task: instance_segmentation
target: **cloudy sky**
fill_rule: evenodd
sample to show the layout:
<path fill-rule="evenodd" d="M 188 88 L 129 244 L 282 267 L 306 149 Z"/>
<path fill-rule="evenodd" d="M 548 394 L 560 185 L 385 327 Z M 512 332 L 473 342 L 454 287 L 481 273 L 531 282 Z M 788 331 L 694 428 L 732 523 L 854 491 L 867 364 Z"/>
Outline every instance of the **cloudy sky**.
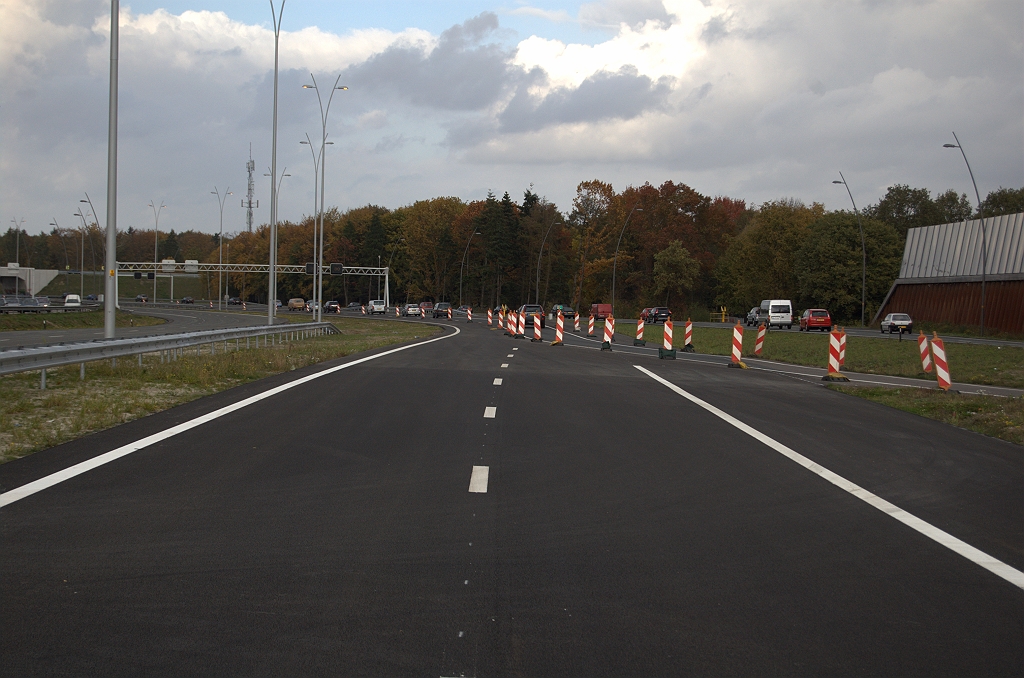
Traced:
<path fill-rule="evenodd" d="M 288 170 L 281 193 L 281 219 L 297 219 L 313 210 L 313 161 L 303 136 L 320 137 L 320 118 L 315 92 L 302 89 L 313 73 L 324 90 L 339 76 L 349 90 L 337 92 L 328 121 L 327 203 L 344 209 L 371 203 L 394 207 L 445 194 L 471 200 L 507 190 L 517 199 L 528 186 L 568 211 L 577 183 L 595 177 L 623 187 L 674 179 L 707 194 L 732 196 L 753 203 L 788 197 L 845 208 L 849 197 L 830 182 L 843 171 L 860 206 L 875 202 L 892 183 L 972 192 L 960 155 L 943 147 L 955 129 L 968 154 L 982 195 L 1000 186 L 1024 186 L 1024 4 L 1018 0 L 643 0 L 445 0 L 290 0 L 285 7 L 281 45 L 278 166 Z M 273 48 L 269 3 L 258 0 L 139 0 L 122 3 L 120 43 L 119 228 L 153 226 L 149 200 L 166 202 L 160 228 L 217 230 L 215 187 L 234 191 L 225 208 L 225 231 L 244 229 L 245 166 L 251 145 L 257 168 L 257 223 L 268 220 Z M 4 223 L 23 218 L 28 232 L 46 230 L 53 218 L 66 227 L 86 190 L 104 218 L 110 4 L 101 0 L 0 0 L 0 210 Z"/>

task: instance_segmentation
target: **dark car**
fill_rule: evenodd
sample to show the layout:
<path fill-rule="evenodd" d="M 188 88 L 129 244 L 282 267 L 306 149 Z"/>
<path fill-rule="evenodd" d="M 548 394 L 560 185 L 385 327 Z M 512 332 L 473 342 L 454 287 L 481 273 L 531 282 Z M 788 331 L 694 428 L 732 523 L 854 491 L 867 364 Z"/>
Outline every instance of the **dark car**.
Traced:
<path fill-rule="evenodd" d="M 182 298 L 180 303 L 185 304 L 194 304 L 194 298 L 190 296 L 186 296 Z"/>
<path fill-rule="evenodd" d="M 85 298 L 86 301 L 98 301 L 98 298 L 96 294 L 87 294 Z"/>
<path fill-rule="evenodd" d="M 649 310 L 646 322 L 653 324 L 663 323 L 672 317 L 672 314 L 670 309 L 666 307 L 654 307 Z"/>
<path fill-rule="evenodd" d="M 799 322 L 799 331 L 809 331 L 812 329 L 818 329 L 826 332 L 830 332 L 832 327 L 832 320 L 829 313 L 826 309 L 807 309 L 801 315 Z"/>
<path fill-rule="evenodd" d="M 438 302 L 433 308 L 432 317 L 435 318 L 441 317 L 448 318 L 448 312 L 453 308 L 449 302 Z"/>
<path fill-rule="evenodd" d="M 140 294 L 136 296 L 135 301 L 138 302 L 144 303 L 148 302 L 148 296 L 144 294 Z"/>
<path fill-rule="evenodd" d="M 754 325 L 758 319 L 758 315 L 759 307 L 754 307 L 751 309 L 746 314 L 744 323 L 748 326 Z"/>
<path fill-rule="evenodd" d="M 227 302 L 227 305 L 242 305 L 242 302 L 240 298 L 236 297 L 230 297 Z"/>
<path fill-rule="evenodd" d="M 341 313 L 341 306 L 339 302 L 335 300 L 332 300 L 325 303 L 323 311 L 329 313 Z"/>
<path fill-rule="evenodd" d="M 33 297 L 21 297 L 17 299 L 17 305 L 23 307 L 27 307 L 38 308 L 40 305 L 37 299 Z"/>
<path fill-rule="evenodd" d="M 518 309 L 518 313 L 524 317 L 524 328 L 527 333 L 531 335 L 534 321 L 533 317 L 540 317 L 540 324 L 541 328 L 545 328 L 545 315 L 542 305 L 525 304 Z"/>
<path fill-rule="evenodd" d="M 360 309 L 362 305 L 358 302 L 353 301 L 353 302 L 348 303 L 347 308 L 352 309 Z"/>
<path fill-rule="evenodd" d="M 558 312 L 561 311 L 565 319 L 572 319 L 575 317 L 575 313 L 574 309 L 567 305 L 563 304 L 556 304 L 551 307 L 551 312 L 554 317 L 557 317 Z"/>

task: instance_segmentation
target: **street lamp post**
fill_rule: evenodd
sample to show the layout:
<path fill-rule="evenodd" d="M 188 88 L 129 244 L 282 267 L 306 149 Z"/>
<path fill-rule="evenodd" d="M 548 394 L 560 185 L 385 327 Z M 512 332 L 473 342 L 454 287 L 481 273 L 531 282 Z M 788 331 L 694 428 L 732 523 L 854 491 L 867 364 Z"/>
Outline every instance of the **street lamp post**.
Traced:
<path fill-rule="evenodd" d="M 314 227 L 313 240 L 313 261 L 317 263 L 318 267 L 314 275 L 313 287 L 314 293 L 314 302 L 318 301 L 316 298 L 317 284 L 317 276 L 321 275 L 319 292 L 322 297 L 322 275 L 318 269 L 322 264 L 322 253 L 318 260 L 318 245 L 317 240 L 318 222 L 318 214 L 323 210 L 318 201 L 318 178 L 325 146 L 334 144 L 334 142 L 326 141 L 322 144 L 320 157 L 317 155 L 307 132 L 305 141 L 300 141 L 300 144 L 309 146 L 314 164 L 314 202 L 313 223 Z M 322 313 L 316 310 L 318 306 L 314 303 L 314 320 L 318 321 L 317 314 L 322 318 Z M 321 236 L 319 247 L 321 250 L 323 245 Z M 320 228 L 322 234 L 322 221 L 321 219 Z M 322 299 L 318 302 L 322 305 Z"/>
<path fill-rule="evenodd" d="M 79 271 L 80 283 L 80 296 L 84 302 L 84 250 L 86 226 L 86 219 L 84 213 L 83 215 L 81 210 L 72 215 L 81 217 L 83 224 L 82 230 L 81 231 L 82 235 L 80 255 L 80 267 Z"/>
<path fill-rule="evenodd" d="M 847 190 L 857 216 L 862 246 L 862 293 L 861 316 L 861 327 L 865 327 L 866 289 L 866 248 L 864 232 L 860 214 L 844 176 L 840 171 L 841 180 L 834 180 L 832 184 L 841 184 L 845 186 Z"/>
<path fill-rule="evenodd" d="M 638 207 L 639 201 L 638 201 L 627 216 L 620 234 L 613 259 L 613 270 L 612 293 L 611 297 L 612 317 L 615 313 L 614 309 L 616 282 L 617 256 L 623 235 L 627 225 L 634 211 L 643 211 L 643 209 Z"/>
<path fill-rule="evenodd" d="M 282 16 L 286 0 L 281 1 L 280 11 L 275 11 L 274 2 L 270 0 L 274 26 L 275 44 L 274 69 L 273 104 L 271 183 L 272 194 L 271 199 L 271 215 L 269 253 L 268 310 L 268 325 L 273 325 L 276 309 L 274 302 L 276 298 L 277 248 L 277 215 L 279 186 L 276 175 L 277 145 L 278 111 L 278 96 L 279 42 Z"/>
<path fill-rule="evenodd" d="M 540 272 L 543 250 L 549 233 L 555 222 L 559 216 L 556 211 L 556 215 L 552 219 L 543 237 L 539 252 L 536 273 L 536 281 L 535 304 L 539 304 L 539 284 Z"/>
<path fill-rule="evenodd" d="M 286 166 L 278 179 L 276 189 L 273 182 L 273 170 L 269 173 L 265 173 L 264 176 L 272 178 L 271 186 L 272 202 L 276 205 L 279 198 L 283 178 L 292 176 L 286 172 L 287 168 Z M 272 269 L 273 293 L 275 295 L 271 297 L 268 290 L 268 301 L 269 305 L 274 306 L 273 300 L 276 299 L 276 236 L 272 241 L 270 245 L 272 249 L 272 261 L 274 262 Z M 276 306 L 274 310 L 276 316 Z M 273 322 L 272 317 L 269 322 Z"/>
<path fill-rule="evenodd" d="M 943 148 L 956 148 L 960 150 L 967 166 L 976 195 L 978 206 L 978 215 L 981 220 L 982 236 L 982 270 L 981 293 L 980 316 L 980 330 L 981 336 L 984 336 L 985 328 L 985 317 L 984 313 L 987 264 L 987 245 L 986 222 L 985 218 L 982 212 L 982 208 L 979 191 L 970 166 L 965 153 L 954 131 L 953 133 L 956 144 L 944 144 Z"/>
<path fill-rule="evenodd" d="M 348 86 L 339 86 L 340 73 L 332 87 L 326 108 L 323 104 L 321 94 L 314 77 L 311 72 L 312 85 L 303 85 L 303 89 L 312 89 L 316 91 L 321 112 L 322 130 L 322 139 L 320 155 L 320 210 L 319 245 L 314 251 L 315 257 L 319 252 L 319 258 L 315 259 L 316 264 L 314 284 L 315 294 L 314 318 L 317 322 L 322 321 L 322 294 L 323 276 L 322 271 L 324 219 L 325 162 L 325 147 L 327 143 L 326 127 L 330 106 L 336 91 L 341 90 L 347 90 Z"/>
<path fill-rule="evenodd" d="M 93 216 L 95 225 L 99 226 L 98 221 L 98 213 L 95 209 L 87 192 L 85 192 L 86 200 L 80 200 L 80 203 L 85 203 L 89 205 Z M 93 269 L 96 269 L 94 246 L 94 241 L 92 236 L 90 233 L 90 247 L 92 254 L 92 261 Z M 103 254 L 104 256 L 104 261 L 106 261 L 106 253 L 104 248 Z M 106 323 L 106 319 L 104 316 L 104 320 Z"/>
<path fill-rule="evenodd" d="M 118 72 L 119 38 L 119 0 L 111 0 L 110 58 L 109 77 L 107 196 L 105 269 L 104 282 L 105 299 L 104 304 L 104 338 L 115 338 L 117 295 L 116 258 L 117 232 L 116 228 L 117 214 L 117 143 L 118 121 Z"/>
<path fill-rule="evenodd" d="M 400 238 L 394 245 L 387 265 L 388 273 L 390 272 L 390 267 L 394 256 L 400 243 L 405 242 L 405 238 Z M 389 280 L 390 276 L 388 274 L 388 278 L 386 280 L 385 297 L 390 301 Z"/>
<path fill-rule="evenodd" d="M 70 267 L 66 244 L 63 232 L 58 223 L 56 217 L 53 217 L 53 221 L 49 224 L 55 227 L 62 241 L 62 245 L 65 255 L 65 293 L 67 293 L 68 287 L 68 274 Z"/>
<path fill-rule="evenodd" d="M 22 229 L 22 226 L 25 221 L 23 217 L 19 223 L 16 219 L 12 218 L 11 222 L 15 224 L 16 236 L 16 261 L 20 267 L 20 233 Z M 16 286 L 16 297 L 19 292 L 18 287 L 18 283 L 20 279 L 20 274 L 15 278 Z"/>
<path fill-rule="evenodd" d="M 220 209 L 220 222 L 218 242 L 219 253 L 218 272 L 218 310 L 222 310 L 223 292 L 222 294 L 223 272 L 223 211 L 225 202 L 227 197 L 234 194 L 228 189 L 222 198 L 216 186 L 215 191 L 210 193 L 217 196 Z"/>
<path fill-rule="evenodd" d="M 478 231 L 474 231 L 467 242 L 467 246 L 464 252 L 464 256 L 460 265 L 460 287 L 459 306 L 462 306 L 463 273 L 463 269 L 470 245 L 474 236 L 482 234 Z"/>
<path fill-rule="evenodd" d="M 157 299 L 157 271 L 159 262 L 158 249 L 158 228 L 159 216 L 162 209 L 167 207 L 162 200 L 158 208 L 155 204 L 155 201 L 151 201 L 148 206 L 150 206 L 154 212 L 155 222 L 154 247 L 154 277 L 153 302 L 156 303 Z"/>

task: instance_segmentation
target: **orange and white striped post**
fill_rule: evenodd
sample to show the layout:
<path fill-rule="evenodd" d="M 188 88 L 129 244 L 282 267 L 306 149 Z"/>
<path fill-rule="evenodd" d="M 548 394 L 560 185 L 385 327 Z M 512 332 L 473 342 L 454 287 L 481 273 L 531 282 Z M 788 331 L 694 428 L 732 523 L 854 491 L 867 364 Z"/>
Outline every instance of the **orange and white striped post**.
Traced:
<path fill-rule="evenodd" d="M 638 319 L 637 325 L 636 336 L 633 343 L 634 346 L 644 346 L 647 344 L 643 339 L 644 325 L 644 321 L 642 317 Z"/>
<path fill-rule="evenodd" d="M 577 311 L 574 318 L 574 333 L 581 333 L 580 320 L 580 316 Z"/>
<path fill-rule="evenodd" d="M 825 381 L 849 381 L 848 378 L 840 373 L 841 364 L 840 362 L 841 332 L 837 327 L 831 331 L 829 335 L 829 345 L 828 372 L 826 376 L 822 378 Z"/>
<path fill-rule="evenodd" d="M 684 346 L 682 350 L 685 352 L 695 352 L 692 342 L 692 332 L 693 328 L 691 320 L 688 318 L 684 327 Z"/>
<path fill-rule="evenodd" d="M 845 328 L 840 328 L 840 344 L 839 359 L 840 369 L 842 369 L 845 364 L 846 340 L 846 336 Z"/>
<path fill-rule="evenodd" d="M 556 321 L 556 328 L 555 339 L 551 345 L 554 346 L 563 346 L 564 316 L 561 310 L 559 310 Z"/>
<path fill-rule="evenodd" d="M 676 359 L 676 352 L 673 346 L 673 326 L 671 318 L 667 318 L 663 326 L 663 347 L 659 349 L 659 359 Z"/>
<path fill-rule="evenodd" d="M 422 319 L 425 319 L 425 309 L 422 307 L 420 307 L 420 314 Z M 364 312 L 365 314 L 365 309 Z"/>
<path fill-rule="evenodd" d="M 932 354 L 935 366 L 935 370 L 939 388 L 945 391 L 949 390 L 951 386 L 951 379 L 943 341 L 937 334 L 933 332 L 933 337 L 931 341 Z"/>
<path fill-rule="evenodd" d="M 400 317 L 400 310 L 398 306 L 396 304 L 395 311 L 395 315 L 396 317 Z"/>
<path fill-rule="evenodd" d="M 209 308 L 212 309 L 213 307 L 212 300 L 210 300 L 209 304 Z"/>
<path fill-rule="evenodd" d="M 364 304 L 362 307 L 361 305 L 361 311 L 364 316 L 366 313 L 366 308 Z"/>
<path fill-rule="evenodd" d="M 766 330 L 766 326 L 762 323 L 758 328 L 758 330 L 755 345 L 755 350 L 754 352 L 756 357 L 760 357 L 762 352 Z"/>
<path fill-rule="evenodd" d="M 542 334 L 541 323 L 542 321 L 540 313 L 533 316 L 533 321 L 534 337 L 530 340 L 533 342 L 538 342 L 542 341 Z"/>
<path fill-rule="evenodd" d="M 452 319 L 452 310 L 450 306 L 449 306 L 447 310 L 447 319 L 450 320 Z"/>
<path fill-rule="evenodd" d="M 588 336 L 594 336 L 594 329 L 595 319 L 592 313 L 589 318 L 588 331 Z"/>
<path fill-rule="evenodd" d="M 732 345 L 731 360 L 728 366 L 730 367 L 747 369 L 747 366 L 742 361 L 743 329 L 741 325 L 737 322 L 733 329 Z"/>
<path fill-rule="evenodd" d="M 470 307 L 471 308 L 467 308 L 467 323 L 471 323 L 473 322 L 472 315 L 472 308 Z"/>
<path fill-rule="evenodd" d="M 487 310 L 487 324 L 489 327 L 493 326 L 493 311 L 490 307 Z"/>
<path fill-rule="evenodd" d="M 243 301 L 242 304 L 243 309 L 241 310 L 245 311 L 246 309 L 246 303 L 247 302 Z"/>
<path fill-rule="evenodd" d="M 611 344 L 613 340 L 614 332 L 614 318 L 610 315 L 605 317 L 604 332 L 604 338 L 601 346 L 601 350 L 611 350 Z"/>
<path fill-rule="evenodd" d="M 925 334 L 921 330 L 918 339 L 919 348 L 922 365 L 922 370 L 929 374 L 932 370 L 932 364 L 929 352 L 929 341 Z"/>
<path fill-rule="evenodd" d="M 498 315 L 498 327 L 507 331 L 507 329 L 505 321 L 506 313 L 504 308 L 500 308 Z"/>
<path fill-rule="evenodd" d="M 521 312 L 517 312 L 516 315 L 518 323 L 518 329 L 516 334 L 517 338 L 525 338 L 525 313 Z"/>

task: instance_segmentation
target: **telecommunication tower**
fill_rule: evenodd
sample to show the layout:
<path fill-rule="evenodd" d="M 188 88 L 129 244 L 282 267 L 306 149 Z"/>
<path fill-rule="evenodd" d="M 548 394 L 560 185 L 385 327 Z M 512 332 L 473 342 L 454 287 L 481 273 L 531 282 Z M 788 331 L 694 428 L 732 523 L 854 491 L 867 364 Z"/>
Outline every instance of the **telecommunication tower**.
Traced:
<path fill-rule="evenodd" d="M 246 198 L 242 200 L 241 206 L 247 210 L 246 222 L 248 232 L 252 232 L 253 226 L 253 210 L 259 206 L 258 200 L 254 200 L 255 187 L 254 178 L 255 164 L 251 156 L 251 142 L 250 144 L 250 155 L 246 167 L 248 174 L 248 186 Z"/>

